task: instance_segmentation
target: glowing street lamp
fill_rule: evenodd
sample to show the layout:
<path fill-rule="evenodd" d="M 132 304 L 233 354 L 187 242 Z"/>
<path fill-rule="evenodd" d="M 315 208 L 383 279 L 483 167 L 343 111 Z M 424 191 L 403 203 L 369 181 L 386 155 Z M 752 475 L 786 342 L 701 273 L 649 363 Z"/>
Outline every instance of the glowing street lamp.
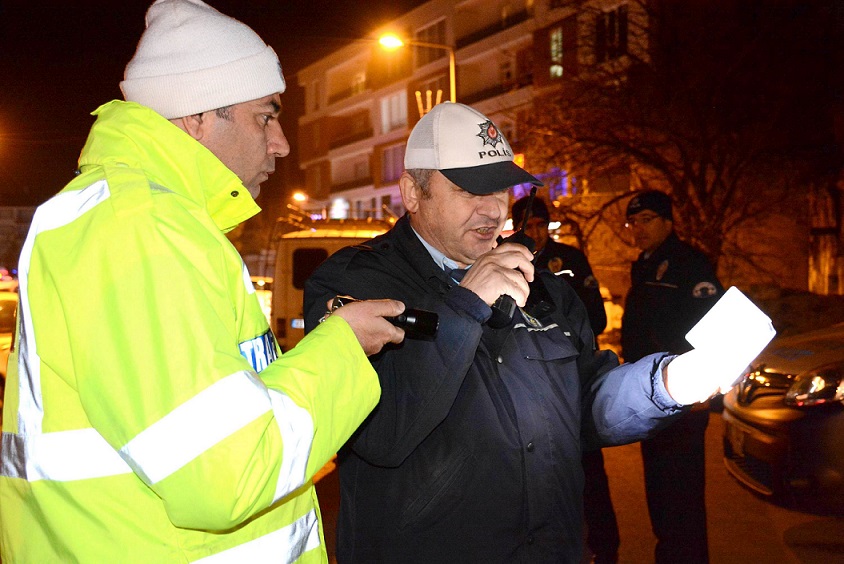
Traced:
<path fill-rule="evenodd" d="M 447 51 L 449 58 L 449 68 L 450 98 L 451 102 L 456 102 L 456 68 L 454 48 L 448 45 L 410 40 L 405 41 L 393 34 L 386 34 L 378 39 L 380 45 L 386 49 L 391 50 L 397 49 L 406 45 L 440 49 Z"/>

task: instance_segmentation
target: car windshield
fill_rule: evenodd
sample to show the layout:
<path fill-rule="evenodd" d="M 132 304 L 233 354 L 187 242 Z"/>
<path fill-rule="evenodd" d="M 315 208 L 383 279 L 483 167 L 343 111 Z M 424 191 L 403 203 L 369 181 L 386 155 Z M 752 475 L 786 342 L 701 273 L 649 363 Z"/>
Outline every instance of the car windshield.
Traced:
<path fill-rule="evenodd" d="M 15 324 L 15 318 L 16 300 L 0 300 L 0 333 L 10 333 L 14 332 Z"/>

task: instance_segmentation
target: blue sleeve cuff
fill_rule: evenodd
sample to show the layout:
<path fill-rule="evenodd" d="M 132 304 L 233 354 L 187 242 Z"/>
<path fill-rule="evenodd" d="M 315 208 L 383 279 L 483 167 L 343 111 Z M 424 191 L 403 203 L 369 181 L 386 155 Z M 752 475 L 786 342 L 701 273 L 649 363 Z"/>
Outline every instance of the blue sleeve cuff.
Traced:
<path fill-rule="evenodd" d="M 651 379 L 653 394 L 653 401 L 663 412 L 672 413 L 682 410 L 684 406 L 673 399 L 668 392 L 665 386 L 663 372 L 666 367 L 677 355 L 660 354 L 655 354 Z"/>
<path fill-rule="evenodd" d="M 450 288 L 446 295 L 445 300 L 450 307 L 456 311 L 465 313 L 479 323 L 483 324 L 491 317 L 492 311 L 490 307 L 476 294 L 470 290 L 460 286 L 455 286 Z"/>

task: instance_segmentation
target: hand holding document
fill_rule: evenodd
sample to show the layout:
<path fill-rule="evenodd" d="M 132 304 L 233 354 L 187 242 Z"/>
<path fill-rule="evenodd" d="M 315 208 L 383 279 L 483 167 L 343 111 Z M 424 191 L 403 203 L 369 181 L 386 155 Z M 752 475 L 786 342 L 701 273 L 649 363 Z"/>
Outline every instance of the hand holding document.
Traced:
<path fill-rule="evenodd" d="M 718 391 L 726 392 L 744 375 L 748 366 L 762 351 L 776 334 L 770 318 L 766 315 L 735 287 L 731 287 L 695 326 L 687 333 L 686 339 L 695 349 L 677 357 L 667 367 L 666 386 L 672 397 L 680 403 L 686 404 L 704 401 Z"/>

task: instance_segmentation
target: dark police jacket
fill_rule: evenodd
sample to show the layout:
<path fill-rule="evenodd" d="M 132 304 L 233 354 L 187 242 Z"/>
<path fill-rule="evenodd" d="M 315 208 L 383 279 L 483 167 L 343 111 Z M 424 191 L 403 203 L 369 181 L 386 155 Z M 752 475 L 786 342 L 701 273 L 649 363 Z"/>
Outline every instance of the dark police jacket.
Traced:
<path fill-rule="evenodd" d="M 631 268 L 631 288 L 625 300 L 625 308 L 622 320 L 622 356 L 627 361 L 633 361 L 658 351 L 667 351 L 678 354 L 691 350 L 691 346 L 685 339 L 686 334 L 714 304 L 724 292 L 712 266 L 703 253 L 681 240 L 673 232 L 647 259 L 642 252 Z"/>
<path fill-rule="evenodd" d="M 587 258 L 583 252 L 575 247 L 554 241 L 549 238 L 544 247 L 536 256 L 534 260 L 535 267 L 540 269 L 544 268 L 556 274 L 570 284 L 586 307 L 592 330 L 596 336 L 603 332 L 607 324 L 607 319 L 599 284 L 594 275 Z M 572 275 L 564 273 L 567 269 Z"/>
<path fill-rule="evenodd" d="M 669 358 L 657 354 L 634 365 L 617 366 L 617 358 L 610 352 L 596 353 L 584 306 L 569 286 L 549 273 L 542 277 L 551 287 L 554 312 L 537 320 L 518 313 L 512 325 L 495 331 L 484 324 L 492 311 L 475 293 L 456 285 L 438 266 L 412 230 L 406 215 L 392 230 L 364 245 L 341 250 L 326 261 L 307 282 L 305 290 L 306 330 L 312 329 L 324 313 L 326 301 L 338 293 L 360 298 L 393 298 L 439 314 L 439 329 L 434 341 L 407 339 L 371 358 L 380 378 L 382 393 L 379 405 L 340 454 L 341 509 L 338 524 L 337 553 L 339 562 L 503 562 L 578 562 L 581 555 L 582 487 L 581 434 L 607 445 L 639 440 L 680 409 L 663 388 L 660 368 Z"/>

